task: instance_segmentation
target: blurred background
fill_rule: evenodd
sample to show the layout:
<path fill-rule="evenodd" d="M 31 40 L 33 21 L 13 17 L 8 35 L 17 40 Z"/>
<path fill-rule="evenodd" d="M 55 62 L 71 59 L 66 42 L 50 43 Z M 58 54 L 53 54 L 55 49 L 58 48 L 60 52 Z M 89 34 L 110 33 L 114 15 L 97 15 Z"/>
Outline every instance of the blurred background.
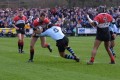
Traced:
<path fill-rule="evenodd" d="M 39 16 L 41 12 L 44 12 L 48 18 L 49 18 L 51 22 L 61 27 L 63 32 L 67 35 L 73 36 L 86 35 L 95 35 L 96 33 L 96 29 L 91 26 L 88 21 L 85 14 L 88 13 L 92 19 L 98 14 L 97 9 L 100 5 L 105 6 L 106 8 L 106 12 L 112 15 L 114 19 L 113 25 L 114 24 L 117 26 L 118 30 L 118 34 L 120 34 L 120 0 L 0 0 L 0 36 L 6 36 L 10 37 L 11 36 L 16 36 L 16 30 L 13 28 L 12 23 L 13 21 L 13 17 L 17 15 L 17 10 L 21 9 L 24 11 L 24 15 L 28 18 L 28 24 L 26 24 L 25 28 L 26 32 L 26 36 L 31 36 L 32 32 L 33 32 L 32 27 L 33 29 L 33 20 L 35 20 Z"/>
<path fill-rule="evenodd" d="M 0 0 L 0 7 L 3 8 L 10 8 L 8 7 L 12 8 L 23 7 L 28 8 L 43 7 L 41 8 L 51 7 L 49 8 L 56 6 L 60 6 L 75 7 L 96 7 L 100 5 L 105 5 L 110 7 L 111 6 L 116 7 L 120 5 L 120 1 L 119 3 L 120 0 Z"/>

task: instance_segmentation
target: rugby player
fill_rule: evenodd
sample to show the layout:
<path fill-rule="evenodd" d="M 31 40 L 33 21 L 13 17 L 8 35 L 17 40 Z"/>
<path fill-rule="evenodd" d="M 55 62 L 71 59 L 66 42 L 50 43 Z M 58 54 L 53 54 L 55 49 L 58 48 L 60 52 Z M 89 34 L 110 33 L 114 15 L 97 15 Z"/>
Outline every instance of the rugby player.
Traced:
<path fill-rule="evenodd" d="M 113 49 L 113 48 L 115 45 L 115 39 L 117 35 L 117 27 L 115 23 L 115 22 L 114 18 L 113 20 L 109 27 L 110 31 L 111 39 L 110 43 L 111 41 L 110 48 L 110 49 L 114 57 L 116 57 L 116 55 Z"/>
<path fill-rule="evenodd" d="M 50 44 L 46 43 L 46 38 L 42 36 L 39 37 L 36 33 L 34 32 L 41 27 L 43 27 L 44 30 L 45 26 L 48 26 L 46 25 L 50 23 L 50 22 L 48 18 L 45 17 L 47 16 L 43 13 L 41 13 L 39 18 L 36 18 L 33 22 L 34 28 L 33 29 L 34 31 L 31 38 L 30 47 L 30 57 L 28 62 L 33 62 L 34 54 L 35 53 L 34 46 L 36 42 L 38 39 L 39 38 L 40 38 L 42 48 L 43 47 L 44 48 L 48 48 L 51 53 L 52 51 L 52 50 L 50 46 Z"/>
<path fill-rule="evenodd" d="M 95 17 L 93 21 L 89 16 L 88 14 L 87 16 L 88 20 L 92 26 L 93 26 L 97 27 L 97 31 L 96 38 L 95 40 L 93 49 L 91 53 L 91 58 L 89 62 L 86 63 L 89 65 L 90 65 L 94 63 L 94 61 L 98 48 L 100 45 L 102 41 L 104 41 L 104 45 L 107 52 L 110 58 L 110 62 L 111 60 L 110 64 L 115 64 L 114 56 L 113 56 L 111 51 L 110 48 L 110 35 L 109 26 L 113 19 L 111 15 L 105 12 L 105 7 L 104 6 L 100 6 L 98 9 L 99 14 L 96 16 Z"/>
<path fill-rule="evenodd" d="M 23 53 L 24 51 L 23 52 L 24 43 L 24 39 L 25 29 L 24 28 L 27 21 L 27 17 L 23 14 L 23 10 L 21 9 L 18 10 L 18 15 L 13 18 L 13 25 L 16 30 L 18 38 L 18 51 L 19 53 Z"/>

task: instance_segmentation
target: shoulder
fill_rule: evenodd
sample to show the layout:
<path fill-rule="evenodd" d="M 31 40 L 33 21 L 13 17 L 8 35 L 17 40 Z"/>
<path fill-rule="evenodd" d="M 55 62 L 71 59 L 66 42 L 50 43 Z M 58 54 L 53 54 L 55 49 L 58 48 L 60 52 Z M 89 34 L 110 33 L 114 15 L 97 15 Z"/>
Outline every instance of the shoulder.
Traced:
<path fill-rule="evenodd" d="M 51 21 L 47 18 L 45 18 L 43 22 L 47 24 Z"/>
<path fill-rule="evenodd" d="M 23 18 L 27 18 L 24 14 L 23 17 Z"/>
<path fill-rule="evenodd" d="M 13 18 L 14 20 L 19 18 L 19 16 L 16 16 Z"/>
<path fill-rule="evenodd" d="M 38 26 L 39 22 L 39 18 L 38 18 L 34 20 L 33 23 L 33 24 L 35 27 Z"/>

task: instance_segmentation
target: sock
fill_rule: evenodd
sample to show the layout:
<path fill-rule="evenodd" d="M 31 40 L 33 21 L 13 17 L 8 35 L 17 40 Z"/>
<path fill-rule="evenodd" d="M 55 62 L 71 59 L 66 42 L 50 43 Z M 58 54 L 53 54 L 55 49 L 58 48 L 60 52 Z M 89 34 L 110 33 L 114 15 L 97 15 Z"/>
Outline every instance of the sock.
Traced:
<path fill-rule="evenodd" d="M 74 59 L 74 56 L 72 56 L 67 54 L 66 53 L 64 58 L 69 59 Z"/>
<path fill-rule="evenodd" d="M 71 47 L 67 47 L 67 49 L 73 56 L 75 54 L 72 48 Z"/>
<path fill-rule="evenodd" d="M 94 57 L 91 57 L 90 62 L 94 62 Z"/>
<path fill-rule="evenodd" d="M 30 52 L 30 60 L 33 60 L 34 54 L 34 49 L 31 49 Z"/>
<path fill-rule="evenodd" d="M 20 41 L 18 41 L 18 49 L 20 52 L 21 48 Z"/>
<path fill-rule="evenodd" d="M 48 47 L 50 45 L 47 43 L 45 43 L 45 47 Z"/>
<path fill-rule="evenodd" d="M 23 50 L 24 44 L 23 40 L 20 44 L 21 46 L 21 53 Z"/>
<path fill-rule="evenodd" d="M 114 56 L 112 55 L 109 57 L 111 58 L 111 62 L 112 62 L 116 61 L 114 60 Z"/>

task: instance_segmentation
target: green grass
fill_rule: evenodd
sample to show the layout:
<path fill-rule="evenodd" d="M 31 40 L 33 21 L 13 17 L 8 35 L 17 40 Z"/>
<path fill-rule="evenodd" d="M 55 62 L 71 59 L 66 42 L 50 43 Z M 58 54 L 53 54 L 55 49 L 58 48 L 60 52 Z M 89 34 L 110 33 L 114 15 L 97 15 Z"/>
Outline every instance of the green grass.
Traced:
<path fill-rule="evenodd" d="M 25 44 L 24 51 L 25 49 L 25 54 L 19 54 L 17 50 L 17 38 L 0 38 L 0 80 L 120 80 L 120 52 L 119 54 L 120 46 L 120 37 L 118 36 L 116 40 L 116 45 L 114 49 L 117 55 L 116 60 L 116 64 L 113 65 L 109 64 L 110 60 L 108 55 L 104 48 L 103 44 L 103 42 L 99 48 L 96 56 L 94 65 L 86 65 L 86 62 L 89 61 L 91 54 L 91 52 L 93 45 L 95 37 L 69 37 L 70 41 L 70 45 L 79 57 L 80 57 L 81 61 L 81 62 L 78 63 L 72 60 L 67 60 L 60 57 L 58 53 L 57 48 L 55 45 L 56 43 L 51 38 L 47 38 L 47 42 L 48 42 L 52 45 L 53 51 L 53 53 L 50 53 L 47 49 L 43 48 L 41 48 L 40 43 L 38 40 L 35 46 L 35 53 L 34 62 L 32 63 L 27 63 L 27 61 L 29 58 L 29 52 L 30 38 L 25 38 Z M 68 53 L 67 50 L 66 53 Z"/>

